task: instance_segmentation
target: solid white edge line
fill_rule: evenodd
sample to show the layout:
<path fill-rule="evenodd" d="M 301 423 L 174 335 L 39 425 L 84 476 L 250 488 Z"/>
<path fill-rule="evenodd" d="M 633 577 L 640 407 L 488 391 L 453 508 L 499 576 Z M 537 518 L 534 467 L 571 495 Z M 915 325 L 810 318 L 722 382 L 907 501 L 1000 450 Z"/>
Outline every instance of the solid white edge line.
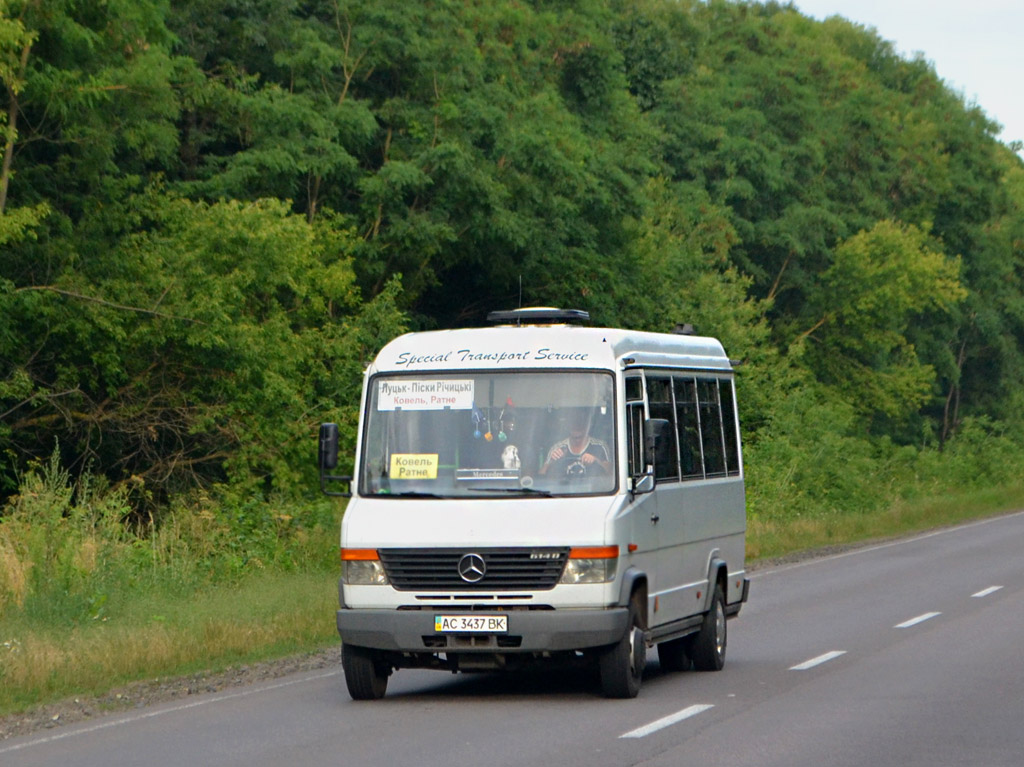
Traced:
<path fill-rule="evenodd" d="M 837 658 L 845 654 L 847 651 L 831 651 L 794 666 L 788 670 L 800 671 L 807 670 Z"/>
<path fill-rule="evenodd" d="M 11 752 L 101 730 L 205 705 L 249 696 L 255 694 L 336 675 L 341 672 L 337 670 L 277 683 L 232 693 L 214 696 L 162 709 L 143 712 L 138 714 L 100 722 L 93 725 L 19 743 L 4 747 L 0 744 L 0 754 Z"/>
<path fill-rule="evenodd" d="M 935 617 L 936 617 L 942 614 L 939 612 L 929 612 L 910 619 L 893 627 L 899 629 L 911 627 Z"/>
<path fill-rule="evenodd" d="M 714 707 L 713 704 L 696 704 L 690 706 L 675 713 L 623 734 L 619 736 L 620 739 L 625 738 L 641 738 L 691 717 L 701 713 Z"/>
<path fill-rule="evenodd" d="M 971 595 L 974 598 L 982 598 L 988 596 L 997 591 L 1003 588 L 1003 586 L 991 586 Z"/>

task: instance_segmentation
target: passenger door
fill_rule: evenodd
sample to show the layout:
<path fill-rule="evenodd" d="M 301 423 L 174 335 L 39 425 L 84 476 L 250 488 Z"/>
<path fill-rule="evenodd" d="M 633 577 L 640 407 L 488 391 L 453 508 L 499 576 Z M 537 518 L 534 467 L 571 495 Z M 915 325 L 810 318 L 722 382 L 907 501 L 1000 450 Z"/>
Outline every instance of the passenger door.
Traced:
<path fill-rule="evenodd" d="M 655 492 L 636 494 L 629 505 L 629 543 L 636 546 L 636 550 L 629 553 L 629 564 L 646 573 L 648 581 L 648 598 L 647 611 L 649 625 L 655 624 L 654 597 L 658 590 L 657 561 L 659 542 L 658 515 L 658 498 Z M 642 376 L 638 374 L 626 378 L 626 437 L 628 476 L 631 483 L 647 472 L 644 445 L 644 423 L 647 417 Z"/>
<path fill-rule="evenodd" d="M 658 586 L 652 606 L 652 624 L 670 623 L 693 612 L 689 597 L 684 545 L 687 531 L 685 521 L 685 501 L 680 475 L 678 425 L 672 375 L 667 372 L 647 372 L 645 378 L 649 417 L 667 420 L 670 425 L 659 442 L 655 457 L 655 473 L 656 487 L 654 493 L 658 511 L 657 531 L 658 543 L 658 554 L 656 558 L 656 574 Z"/>

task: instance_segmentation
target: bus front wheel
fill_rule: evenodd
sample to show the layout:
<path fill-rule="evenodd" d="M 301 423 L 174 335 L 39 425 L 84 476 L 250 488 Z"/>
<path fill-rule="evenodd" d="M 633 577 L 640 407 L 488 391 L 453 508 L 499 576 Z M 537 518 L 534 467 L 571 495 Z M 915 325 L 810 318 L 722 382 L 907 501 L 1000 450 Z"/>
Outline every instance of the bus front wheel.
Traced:
<path fill-rule="evenodd" d="M 646 662 L 646 654 L 641 607 L 642 594 L 638 591 L 634 593 L 630 601 L 628 627 L 621 640 L 602 654 L 599 659 L 599 666 L 602 690 L 605 696 L 611 698 L 633 698 L 638 695 Z"/>
<path fill-rule="evenodd" d="M 370 700 L 382 698 L 385 694 L 391 670 L 389 666 L 379 657 L 379 653 L 367 648 L 342 644 L 342 665 L 347 686 L 351 697 L 355 700 Z"/>

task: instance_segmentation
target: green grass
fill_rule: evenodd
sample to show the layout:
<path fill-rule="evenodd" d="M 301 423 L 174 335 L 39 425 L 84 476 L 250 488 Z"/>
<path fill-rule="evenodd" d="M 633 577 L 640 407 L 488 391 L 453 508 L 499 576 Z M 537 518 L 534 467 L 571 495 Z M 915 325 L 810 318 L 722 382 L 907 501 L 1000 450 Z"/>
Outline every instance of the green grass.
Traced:
<path fill-rule="evenodd" d="M 1007 486 L 898 501 L 882 512 L 837 514 L 811 518 L 806 517 L 786 518 L 776 520 L 756 518 L 748 521 L 747 542 L 748 561 L 774 558 L 841 544 L 853 544 L 876 540 L 893 538 L 970 521 L 1024 508 L 1024 482 Z"/>
<path fill-rule="evenodd" d="M 44 626 L 19 616 L 5 616 L 0 636 L 0 715 L 73 696 L 102 694 L 114 687 L 136 680 L 220 670 L 229 666 L 313 650 L 337 642 L 334 614 L 337 600 L 336 579 L 330 574 L 277 573 L 251 576 L 237 585 L 208 588 L 190 595 L 171 592 L 144 596 L 114 614 L 67 627 Z"/>

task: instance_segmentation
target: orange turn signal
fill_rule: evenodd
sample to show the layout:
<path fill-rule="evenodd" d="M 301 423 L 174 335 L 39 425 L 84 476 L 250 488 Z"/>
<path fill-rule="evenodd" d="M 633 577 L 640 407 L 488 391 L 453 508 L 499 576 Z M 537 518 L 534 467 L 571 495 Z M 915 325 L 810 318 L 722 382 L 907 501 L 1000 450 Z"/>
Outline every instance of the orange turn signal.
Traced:
<path fill-rule="evenodd" d="M 377 561 L 379 557 L 376 549 L 366 549 L 340 548 L 340 557 L 342 561 Z"/>
<path fill-rule="evenodd" d="M 614 559 L 619 557 L 619 546 L 599 546 L 597 547 L 574 547 L 570 549 L 569 559 Z"/>

